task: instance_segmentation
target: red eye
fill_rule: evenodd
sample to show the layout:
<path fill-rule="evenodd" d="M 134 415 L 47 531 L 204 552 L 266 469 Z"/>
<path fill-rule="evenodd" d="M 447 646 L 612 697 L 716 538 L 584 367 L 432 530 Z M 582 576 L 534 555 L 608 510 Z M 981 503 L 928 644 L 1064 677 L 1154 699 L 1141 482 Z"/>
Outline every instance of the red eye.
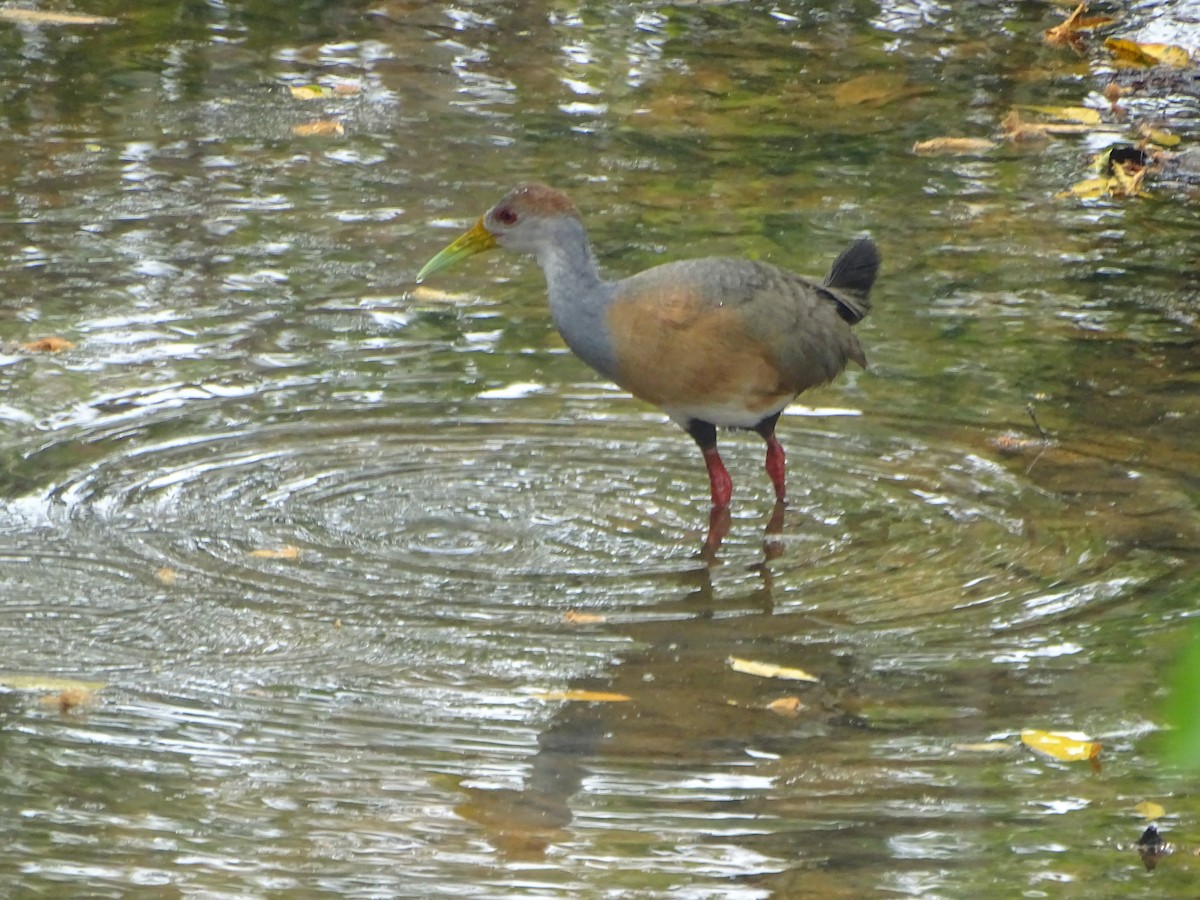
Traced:
<path fill-rule="evenodd" d="M 500 223 L 507 226 L 514 225 L 518 219 L 518 215 L 516 211 L 509 207 L 503 207 L 496 210 L 493 217 Z"/>

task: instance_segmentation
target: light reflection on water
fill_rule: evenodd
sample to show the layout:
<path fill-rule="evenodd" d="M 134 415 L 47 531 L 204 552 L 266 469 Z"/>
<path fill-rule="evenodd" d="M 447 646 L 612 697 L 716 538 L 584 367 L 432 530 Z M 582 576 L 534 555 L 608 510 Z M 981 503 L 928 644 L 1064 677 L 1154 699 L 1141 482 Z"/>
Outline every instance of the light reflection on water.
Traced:
<path fill-rule="evenodd" d="M 932 4 L 885 5 L 872 25 L 843 10 L 714 6 L 541 12 L 535 6 L 396 4 L 361 19 L 287 23 L 264 36 L 234 7 L 212 8 L 195 64 L 171 49 L 167 67 L 100 77 L 97 101 L 58 121 L 60 96 L 41 68 L 62 56 L 52 33 L 28 32 L 4 71 L 39 97 L 39 118 L 10 130 L 0 166 L 13 191 L 0 250 L 8 265 L 0 376 L 0 671 L 106 680 L 94 704 L 65 713 L 26 692 L 0 692 L 1 878 L 16 891 L 121 896 L 141 886 L 197 897 L 329 892 L 340 896 L 582 896 L 599 891 L 710 897 L 954 896 L 1118 873 L 1129 896 L 1169 895 L 1183 866 L 1138 883 L 1127 808 L 1147 794 L 1165 799 L 1182 827 L 1196 812 L 1171 776 L 1156 772 L 1148 741 L 1173 622 L 1195 610 L 1184 581 L 1195 571 L 1193 335 L 1182 307 L 1188 207 L 1050 205 L 1078 163 L 1074 144 L 980 160 L 911 158 L 913 137 L 994 120 L 996 86 L 1029 84 L 998 62 L 1043 25 L 988 3 L 971 18 Z M 734 435 L 724 445 L 736 488 L 733 527 L 715 567 L 697 557 L 706 524 L 704 469 L 686 436 L 586 373 L 554 340 L 531 262 L 483 259 L 423 295 L 408 280 L 430 251 L 515 182 L 534 175 L 571 186 L 611 271 L 629 272 L 672 254 L 742 252 L 815 272 L 850 234 L 869 229 L 884 244 L 887 269 L 863 336 L 873 367 L 805 400 L 816 410 L 781 420 L 795 496 L 775 532 L 758 440 Z M 938 90 L 864 112 L 830 106 L 831 87 L 913 50 L 878 40 L 939 44 L 915 55 L 911 78 Z M 1106 743 L 1103 776 L 1021 754 L 1014 738 L 1025 725 L 1090 730 Z M 729 670 L 729 656 L 802 667 L 821 678 L 811 686 L 756 679 Z M 300 103 L 285 88 L 326 78 L 365 86 L 355 99 Z M 336 143 L 290 136 L 291 126 L 323 114 L 340 118 L 348 134 Z M 628 703 L 558 703 L 538 696 L 562 688 L 626 694 Z M 26 354 L 16 343 L 60 331 L 79 346 L 56 356 Z M 1032 400 L 1052 439 L 1004 451 L 997 436 L 1038 437 L 1023 408 Z M 960 748 L 990 740 L 1011 745 L 998 754 Z M 294 546 L 295 559 L 252 555 Z M 795 716 L 768 707 L 792 696 Z"/>

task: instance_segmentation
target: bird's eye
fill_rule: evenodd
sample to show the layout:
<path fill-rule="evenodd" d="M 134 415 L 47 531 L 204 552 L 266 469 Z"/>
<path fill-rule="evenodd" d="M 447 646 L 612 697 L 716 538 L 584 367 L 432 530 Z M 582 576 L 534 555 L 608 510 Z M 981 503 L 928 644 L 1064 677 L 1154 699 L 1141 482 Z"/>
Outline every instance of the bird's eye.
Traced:
<path fill-rule="evenodd" d="M 496 210 L 493 217 L 500 223 L 507 226 L 514 225 L 518 219 L 518 213 L 510 207 L 503 207 Z"/>

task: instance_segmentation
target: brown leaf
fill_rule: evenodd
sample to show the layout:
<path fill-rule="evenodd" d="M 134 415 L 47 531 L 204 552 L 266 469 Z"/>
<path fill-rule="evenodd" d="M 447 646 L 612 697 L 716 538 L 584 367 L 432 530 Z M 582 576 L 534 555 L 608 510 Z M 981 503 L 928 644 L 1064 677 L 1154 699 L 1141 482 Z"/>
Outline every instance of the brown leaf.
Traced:
<path fill-rule="evenodd" d="M 300 137 L 319 136 L 342 136 L 346 133 L 342 123 L 335 119 L 321 119 L 293 126 L 292 134 Z"/>
<path fill-rule="evenodd" d="M 301 552 L 298 547 L 292 545 L 288 545 L 281 548 L 270 549 L 266 548 L 249 551 L 248 554 L 251 558 L 285 560 L 294 561 L 300 558 Z"/>
<path fill-rule="evenodd" d="M 1080 32 L 1090 30 L 1113 21 L 1112 16 L 1096 16 L 1084 18 L 1083 15 L 1087 8 L 1087 1 L 1083 1 L 1075 9 L 1062 23 L 1045 31 L 1043 37 L 1045 42 L 1053 46 L 1068 46 L 1081 53 L 1085 45 L 1084 39 Z"/>
<path fill-rule="evenodd" d="M 794 696 L 789 696 L 776 699 L 767 704 L 767 709 L 776 714 L 787 717 L 796 717 L 805 706 L 799 698 Z"/>
<path fill-rule="evenodd" d="M 565 621 L 570 624 L 598 624 L 606 622 L 606 616 L 599 614 L 584 613 L 576 610 L 568 610 L 565 615 Z"/>
<path fill-rule="evenodd" d="M 55 353 L 67 350 L 74 349 L 76 345 L 72 342 L 61 337 L 55 336 L 54 335 L 21 344 L 21 348 L 31 352 L 46 353 Z"/>
<path fill-rule="evenodd" d="M 978 138 L 941 137 L 915 143 L 911 152 L 920 155 L 973 155 L 985 153 L 997 146 L 990 140 Z"/>
<path fill-rule="evenodd" d="M 170 567 L 165 566 L 160 568 L 155 572 L 155 576 L 159 582 L 167 586 L 171 586 L 175 584 L 177 579 L 177 571 Z"/>
<path fill-rule="evenodd" d="M 96 700 L 95 692 L 81 688 L 67 688 L 57 693 L 41 697 L 39 702 L 44 706 L 57 708 L 60 713 L 64 714 L 76 711 L 83 707 L 93 705 Z"/>

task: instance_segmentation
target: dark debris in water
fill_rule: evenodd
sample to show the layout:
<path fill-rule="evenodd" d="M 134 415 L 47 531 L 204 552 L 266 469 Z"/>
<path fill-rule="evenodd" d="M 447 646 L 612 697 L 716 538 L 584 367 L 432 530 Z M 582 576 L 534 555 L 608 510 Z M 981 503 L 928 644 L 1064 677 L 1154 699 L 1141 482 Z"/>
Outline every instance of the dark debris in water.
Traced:
<path fill-rule="evenodd" d="M 1162 838 L 1156 826 L 1150 825 L 1143 832 L 1137 841 L 1136 848 L 1147 871 L 1153 871 L 1157 865 L 1160 859 L 1170 855 L 1173 851 L 1173 846 Z"/>

